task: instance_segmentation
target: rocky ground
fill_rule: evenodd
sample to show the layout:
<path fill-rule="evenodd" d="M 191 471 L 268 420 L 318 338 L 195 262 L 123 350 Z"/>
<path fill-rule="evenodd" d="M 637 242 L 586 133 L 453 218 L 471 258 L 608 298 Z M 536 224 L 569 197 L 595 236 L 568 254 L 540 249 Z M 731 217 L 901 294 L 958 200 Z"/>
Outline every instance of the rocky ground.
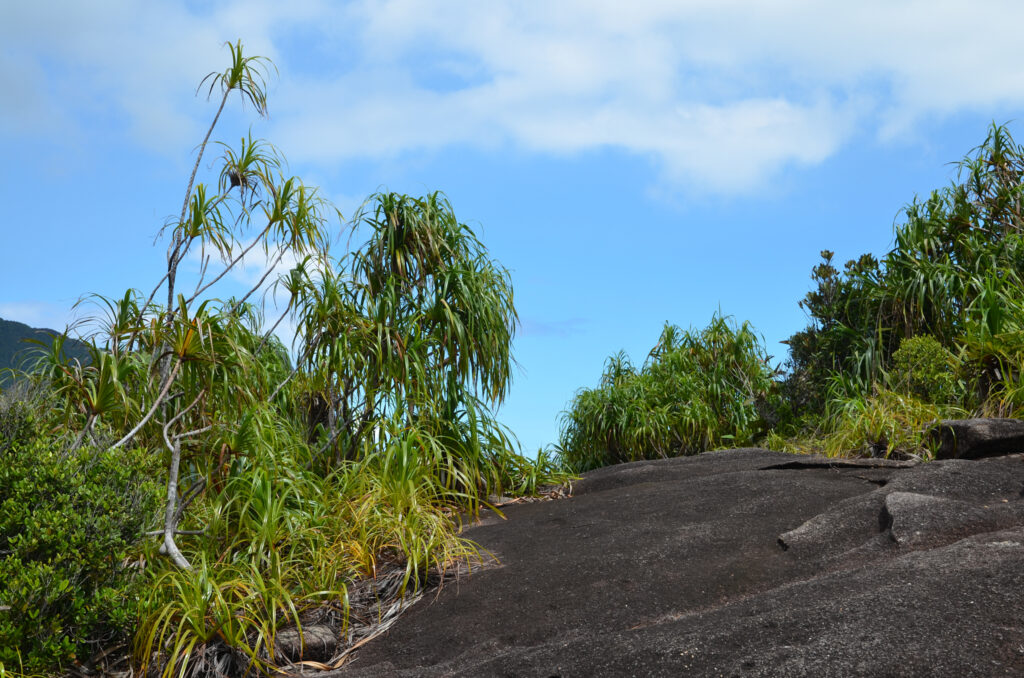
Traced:
<path fill-rule="evenodd" d="M 952 459 L 923 464 L 878 460 L 834 460 L 747 449 L 609 467 L 585 475 L 568 500 L 507 506 L 504 520 L 490 513 L 465 533 L 499 559 L 416 603 L 386 634 L 367 643 L 342 670 L 317 674 L 348 677 L 407 676 L 950 676 L 1024 676 L 1024 454 L 974 460 Z"/>

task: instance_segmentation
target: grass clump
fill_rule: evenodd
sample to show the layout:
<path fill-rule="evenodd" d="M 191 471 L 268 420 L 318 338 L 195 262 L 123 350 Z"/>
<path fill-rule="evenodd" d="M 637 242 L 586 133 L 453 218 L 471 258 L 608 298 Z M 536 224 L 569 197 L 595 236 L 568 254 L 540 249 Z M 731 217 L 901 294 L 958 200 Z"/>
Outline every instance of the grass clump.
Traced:
<path fill-rule="evenodd" d="M 929 429 L 941 419 L 964 414 L 959 408 L 928 403 L 908 394 L 882 389 L 870 395 L 848 398 L 839 403 L 833 416 L 833 431 L 825 438 L 824 451 L 827 456 L 866 456 L 887 458 L 894 456 L 927 460 L 934 457 L 931 440 L 927 434 Z"/>

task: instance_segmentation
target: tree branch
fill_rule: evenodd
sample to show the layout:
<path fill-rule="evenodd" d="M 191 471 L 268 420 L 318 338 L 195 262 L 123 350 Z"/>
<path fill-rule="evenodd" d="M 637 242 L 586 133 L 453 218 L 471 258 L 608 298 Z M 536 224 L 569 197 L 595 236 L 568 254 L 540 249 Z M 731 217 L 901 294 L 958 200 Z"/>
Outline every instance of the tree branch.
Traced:
<path fill-rule="evenodd" d="M 255 237 L 252 243 L 248 246 L 236 257 L 212 280 L 204 286 L 200 288 L 197 283 L 197 288 L 193 294 L 185 303 L 189 304 L 201 294 L 219 281 L 253 249 L 269 231 L 273 224 L 268 224 L 260 234 Z"/>
<path fill-rule="evenodd" d="M 165 383 L 163 388 L 150 409 L 141 421 L 127 434 L 113 445 L 109 449 L 117 449 L 132 439 L 152 417 L 165 398 L 179 371 L 182 361 L 179 359 L 175 364 Z"/>
<path fill-rule="evenodd" d="M 191 570 L 191 566 L 175 543 L 174 537 L 177 532 L 177 525 L 185 508 L 205 485 L 205 479 L 193 485 L 185 494 L 180 509 L 177 505 L 177 493 L 181 454 L 181 435 L 172 442 L 168 432 L 169 428 L 199 403 L 207 391 L 203 388 L 193 401 L 162 426 L 162 434 L 165 443 L 171 452 L 171 465 L 169 473 L 167 497 L 165 506 L 164 539 L 160 552 L 167 554 L 175 565 L 182 569 Z M 180 360 L 176 366 L 180 365 Z"/>

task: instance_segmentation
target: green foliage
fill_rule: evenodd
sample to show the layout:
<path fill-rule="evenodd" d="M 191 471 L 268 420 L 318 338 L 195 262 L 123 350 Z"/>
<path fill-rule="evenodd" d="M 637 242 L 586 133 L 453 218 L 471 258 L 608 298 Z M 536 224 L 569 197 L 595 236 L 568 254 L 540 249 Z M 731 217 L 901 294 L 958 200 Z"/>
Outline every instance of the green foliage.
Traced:
<path fill-rule="evenodd" d="M 139 585 L 135 572 L 143 529 L 153 524 L 159 493 L 151 479 L 154 471 L 152 459 L 137 449 L 113 452 L 84 448 L 67 457 L 43 438 L 30 441 L 18 440 L 0 453 L 0 603 L 9 609 L 0 610 L 0 664 L 30 672 L 45 671 L 84 660 L 130 631 L 134 623 Z"/>
<path fill-rule="evenodd" d="M 507 271 L 494 262 L 470 229 L 458 221 L 447 199 L 437 192 L 418 199 L 388 192 L 372 196 L 369 208 L 356 217 L 357 233 L 369 231 L 367 239 L 339 261 L 335 270 L 320 271 L 317 278 L 305 277 L 297 312 L 301 334 L 300 366 L 307 375 L 305 400 L 316 405 L 309 422 L 336 459 L 356 459 L 369 432 L 391 430 L 384 422 L 396 419 L 442 441 L 453 456 L 479 467 L 472 459 L 511 449 L 509 438 L 492 422 L 487 406 L 501 402 L 511 382 L 511 343 L 518 320 L 512 302 L 512 288 Z M 479 469 L 471 471 L 473 483 L 482 487 Z"/>
<path fill-rule="evenodd" d="M 893 365 L 889 377 L 890 385 L 895 389 L 928 403 L 943 404 L 951 403 L 958 399 L 960 392 L 957 374 L 959 362 L 954 355 L 934 338 L 927 334 L 903 340 L 899 348 L 893 355 Z"/>
<path fill-rule="evenodd" d="M 432 573 L 443 573 L 460 561 L 477 557 L 476 546 L 457 536 L 451 493 L 442 482 L 444 458 L 417 431 L 394 432 L 386 445 L 372 448 L 358 461 L 343 462 L 326 478 L 270 451 L 259 451 L 235 465 L 220 491 L 196 507 L 192 519 L 207 528 L 201 537 L 182 546 L 194 568 L 190 570 L 171 569 L 161 574 L 143 601 L 143 622 L 135 645 L 140 664 L 162 667 L 164 675 L 191 674 L 217 670 L 231 675 L 274 664 L 274 637 L 280 628 L 301 623 L 304 613 L 324 607 L 335 609 L 341 617 L 347 612 L 349 584 L 391 568 L 405 571 L 397 591 L 420 588 Z"/>
<path fill-rule="evenodd" d="M 815 287 L 800 304 L 811 316 L 812 325 L 789 339 L 791 350 L 789 385 L 797 410 L 820 416 L 830 380 L 837 373 L 854 382 L 858 391 L 867 392 L 890 370 L 903 338 L 929 335 L 949 352 L 963 359 L 970 388 L 954 388 L 944 376 L 938 391 L 916 392 L 927 399 L 958 399 L 961 406 L 974 411 L 1006 410 L 1000 403 L 1018 384 L 1016 337 L 1024 319 L 1024 216 L 1020 208 L 1024 170 L 1024 154 L 1004 126 L 993 125 L 986 140 L 959 164 L 957 180 L 952 185 L 904 207 L 904 221 L 896 227 L 894 247 L 879 261 L 868 254 L 848 263 L 842 273 L 832 265 L 832 252 L 822 252 L 823 262 L 811 272 Z"/>
<path fill-rule="evenodd" d="M 964 415 L 963 411 L 955 407 L 934 405 L 917 399 L 913 396 L 886 390 L 881 390 L 869 396 L 851 397 L 839 403 L 834 416 L 834 429 L 826 440 L 824 452 L 829 456 L 859 456 L 888 457 L 894 454 L 925 459 L 933 458 L 933 452 L 928 446 L 927 432 L 939 419 Z"/>
<path fill-rule="evenodd" d="M 572 469 L 585 470 L 632 460 L 693 454 L 721 446 L 740 446 L 753 442 L 766 428 L 757 404 L 774 398 L 773 372 L 767 355 L 752 328 L 747 323 L 737 326 L 726 318 L 716 315 L 702 331 L 684 331 L 668 324 L 641 370 L 636 370 L 623 353 L 609 358 L 599 388 L 579 390 L 569 409 L 563 413 L 560 440 L 560 456 Z"/>
<path fill-rule="evenodd" d="M 549 458 L 528 460 L 492 412 L 508 393 L 512 370 L 511 343 L 517 323 L 510 278 L 439 192 L 416 198 L 391 192 L 374 195 L 340 239 L 327 220 L 335 212 L 315 189 L 281 173 L 286 164 L 272 144 L 249 137 L 223 149 L 208 183 L 200 171 L 213 132 L 232 91 L 266 115 L 265 79 L 271 64 L 232 43 L 230 68 L 211 74 L 201 87 L 222 97 L 196 156 L 179 219 L 168 224 L 167 270 L 150 293 L 129 289 L 121 298 L 88 297 L 96 312 L 82 328 L 90 331 L 88 360 L 67 362 L 60 338 L 39 350 L 27 376 L 47 405 L 0 429 L 18 435 L 32 426 L 53 431 L 51 472 L 79 477 L 82 455 L 102 460 L 141 454 L 167 471 L 160 553 L 146 564 L 134 656 L 142 671 L 184 676 L 235 675 L 273 665 L 273 638 L 280 626 L 298 624 L 318 609 L 346 619 L 349 587 L 387 571 L 401 575 L 381 598 L 401 596 L 477 554 L 475 546 L 457 536 L 463 511 L 474 512 L 490 493 L 531 492 L 569 477 Z M 241 298 L 215 297 L 216 285 L 257 248 L 269 266 Z M 102 463 L 94 480 L 110 483 L 89 496 L 112 503 L 119 476 Z M 272 332 L 290 315 L 299 329 L 291 357 Z M 275 288 L 288 302 L 281 316 L 267 320 L 262 299 Z M 11 560 L 9 576 L 16 582 L 44 575 Z M 181 264 L 191 253 L 205 263 L 192 278 Z M 329 247 L 340 240 L 352 247 L 339 257 Z M 126 627 L 133 621 L 108 605 Z"/>
<path fill-rule="evenodd" d="M 813 325 L 793 335 L 785 343 L 790 347 L 789 368 L 783 391 L 794 415 L 805 419 L 821 414 L 831 377 L 838 372 L 850 372 L 847 363 L 848 359 L 855 362 L 854 374 L 872 373 L 879 358 L 875 350 L 876 326 L 872 307 L 860 302 L 870 296 L 869 291 L 879 272 L 879 263 L 872 255 L 863 255 L 857 260 L 847 261 L 843 273 L 833 266 L 833 251 L 821 251 L 822 262 L 814 267 L 811 277 L 816 286 L 799 304 L 812 317 Z"/>

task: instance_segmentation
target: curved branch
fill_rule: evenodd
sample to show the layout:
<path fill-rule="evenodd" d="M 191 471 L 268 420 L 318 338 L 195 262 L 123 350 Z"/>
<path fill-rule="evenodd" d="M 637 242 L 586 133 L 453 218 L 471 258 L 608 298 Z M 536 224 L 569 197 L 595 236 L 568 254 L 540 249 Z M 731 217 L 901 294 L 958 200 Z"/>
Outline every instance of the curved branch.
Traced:
<path fill-rule="evenodd" d="M 211 281 L 201 288 L 197 284 L 197 288 L 191 297 L 185 301 L 188 305 L 200 295 L 220 280 L 252 250 L 271 229 L 272 224 L 268 224 L 262 232 L 254 238 L 253 242 L 247 247 L 235 258 Z"/>
<path fill-rule="evenodd" d="M 110 449 L 116 449 L 120 447 L 131 440 L 153 416 L 158 408 L 164 401 L 168 392 L 176 377 L 182 363 L 180 358 L 175 364 L 170 373 L 163 388 L 157 397 L 150 409 L 141 421 L 121 439 L 112 445 Z"/>
<path fill-rule="evenodd" d="M 167 554 L 175 565 L 184 570 L 192 570 L 191 565 L 174 542 L 177 492 L 177 486 L 181 454 L 180 441 L 176 441 L 171 448 L 171 464 L 168 483 L 167 498 L 165 510 L 164 540 L 160 551 Z"/>
<path fill-rule="evenodd" d="M 167 554 L 175 565 L 182 569 L 191 570 L 191 565 L 178 548 L 174 539 L 183 512 L 205 485 L 205 479 L 200 483 L 195 484 L 186 492 L 181 506 L 177 507 L 177 492 L 181 455 L 181 436 L 176 437 L 172 444 L 167 430 L 198 404 L 205 395 L 206 390 L 202 389 L 193 401 L 162 426 L 163 439 L 171 452 L 171 463 L 169 474 L 167 496 L 165 508 L 164 541 L 160 551 Z"/>

